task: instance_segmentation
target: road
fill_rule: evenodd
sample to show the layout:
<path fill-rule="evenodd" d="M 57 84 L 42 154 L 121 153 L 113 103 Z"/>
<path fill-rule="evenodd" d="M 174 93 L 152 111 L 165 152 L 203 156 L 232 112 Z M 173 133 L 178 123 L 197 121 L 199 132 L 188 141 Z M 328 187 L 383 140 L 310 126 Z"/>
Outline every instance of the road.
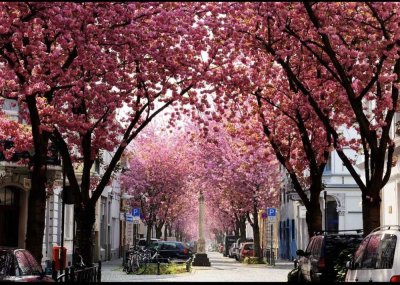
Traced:
<path fill-rule="evenodd" d="M 278 261 L 275 266 L 271 266 L 262 264 L 254 265 L 242 264 L 231 258 L 223 257 L 221 253 L 212 252 L 207 253 L 211 263 L 211 267 L 193 267 L 192 272 L 173 275 L 128 275 L 122 271 L 122 259 L 116 261 L 104 262 L 102 267 L 102 281 L 105 282 L 230 282 L 286 282 L 288 273 L 293 267 L 293 262 L 284 261 Z"/>

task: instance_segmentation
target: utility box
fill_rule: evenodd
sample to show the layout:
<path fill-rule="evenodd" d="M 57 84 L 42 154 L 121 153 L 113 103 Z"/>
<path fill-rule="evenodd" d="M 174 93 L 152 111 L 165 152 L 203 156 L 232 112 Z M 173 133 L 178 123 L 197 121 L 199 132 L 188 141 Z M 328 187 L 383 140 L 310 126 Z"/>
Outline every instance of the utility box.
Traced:
<path fill-rule="evenodd" d="M 57 246 L 53 246 L 52 251 L 52 258 L 55 262 L 55 270 L 60 270 L 60 269 L 64 270 L 66 268 L 67 264 L 67 250 L 65 247 Z"/>

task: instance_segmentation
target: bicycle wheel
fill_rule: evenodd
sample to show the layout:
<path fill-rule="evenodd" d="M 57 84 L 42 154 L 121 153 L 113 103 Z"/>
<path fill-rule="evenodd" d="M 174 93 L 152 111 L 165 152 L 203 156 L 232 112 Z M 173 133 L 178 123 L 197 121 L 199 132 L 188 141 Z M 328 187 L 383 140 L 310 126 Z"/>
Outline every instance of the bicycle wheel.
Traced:
<path fill-rule="evenodd" d="M 136 273 L 134 274 L 138 275 L 143 274 L 146 270 L 147 266 L 147 262 L 146 261 L 142 261 L 138 263 L 138 267 Z"/>
<path fill-rule="evenodd" d="M 131 272 L 132 272 L 132 263 L 131 258 L 129 258 L 126 263 L 125 270 L 127 274 Z"/>

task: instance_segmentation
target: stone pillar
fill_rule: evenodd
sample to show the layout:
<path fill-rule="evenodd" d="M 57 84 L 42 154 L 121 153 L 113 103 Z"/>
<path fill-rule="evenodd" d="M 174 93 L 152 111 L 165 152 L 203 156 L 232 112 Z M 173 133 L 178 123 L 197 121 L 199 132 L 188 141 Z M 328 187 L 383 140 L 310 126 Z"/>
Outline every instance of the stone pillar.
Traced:
<path fill-rule="evenodd" d="M 209 266 L 211 265 L 205 251 L 205 247 L 204 228 L 204 197 L 202 192 L 200 190 L 200 195 L 198 200 L 199 202 L 199 237 L 197 245 L 197 251 L 192 265 L 195 266 Z"/>

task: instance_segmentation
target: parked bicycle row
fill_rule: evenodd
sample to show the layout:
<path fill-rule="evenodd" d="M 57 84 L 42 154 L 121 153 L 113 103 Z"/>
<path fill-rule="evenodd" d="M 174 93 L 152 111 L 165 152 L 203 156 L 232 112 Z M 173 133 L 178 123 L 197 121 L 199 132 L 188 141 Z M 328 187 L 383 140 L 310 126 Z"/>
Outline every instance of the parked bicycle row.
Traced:
<path fill-rule="evenodd" d="M 147 264 L 152 263 L 169 263 L 173 261 L 180 261 L 185 262 L 192 257 L 193 253 L 191 249 L 188 246 L 181 242 L 175 241 L 163 241 L 152 239 L 148 245 L 145 243 L 139 243 L 136 248 L 132 248 L 126 252 L 126 256 L 124 264 L 124 271 L 128 273 L 141 274 L 147 269 Z"/>

